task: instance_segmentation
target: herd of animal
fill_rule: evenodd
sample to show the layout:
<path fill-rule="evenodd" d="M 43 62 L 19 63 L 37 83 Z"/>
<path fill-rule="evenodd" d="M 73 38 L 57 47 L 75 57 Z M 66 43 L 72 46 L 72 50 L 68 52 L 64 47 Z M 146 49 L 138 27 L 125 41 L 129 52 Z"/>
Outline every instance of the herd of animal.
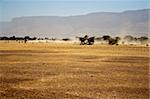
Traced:
<path fill-rule="evenodd" d="M 80 45 L 93 45 L 95 41 L 95 37 L 90 37 L 87 35 L 83 36 L 85 37 L 75 37 L 78 38 L 80 41 Z M 119 39 L 115 38 L 116 39 L 110 38 L 108 40 L 108 44 L 112 45 L 116 45 L 114 44 L 118 45 L 118 43 Z"/>

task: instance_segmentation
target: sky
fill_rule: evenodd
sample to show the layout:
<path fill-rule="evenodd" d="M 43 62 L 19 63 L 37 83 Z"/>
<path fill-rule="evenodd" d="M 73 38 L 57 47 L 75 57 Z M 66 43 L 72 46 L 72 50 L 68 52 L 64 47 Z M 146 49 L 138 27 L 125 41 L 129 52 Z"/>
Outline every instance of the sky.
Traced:
<path fill-rule="evenodd" d="M 128 10 L 146 9 L 150 8 L 150 1 L 148 0 L 0 0 L 0 21 L 11 21 L 13 17 L 14 19 L 15 17 L 32 16 L 69 16 L 78 15 L 82 15 L 90 13 L 99 12 L 120 12 Z"/>

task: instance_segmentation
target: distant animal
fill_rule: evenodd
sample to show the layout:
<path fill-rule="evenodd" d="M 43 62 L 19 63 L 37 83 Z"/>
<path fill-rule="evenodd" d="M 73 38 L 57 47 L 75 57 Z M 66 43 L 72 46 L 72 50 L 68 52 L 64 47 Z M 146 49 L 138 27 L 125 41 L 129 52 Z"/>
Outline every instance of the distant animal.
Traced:
<path fill-rule="evenodd" d="M 85 45 L 85 44 L 89 45 L 93 45 L 95 41 L 95 37 L 92 37 L 88 38 L 88 35 L 83 36 L 85 37 L 77 37 L 75 38 L 79 38 L 80 42 L 81 42 L 80 45 Z"/>
<path fill-rule="evenodd" d="M 81 45 L 85 45 L 87 43 L 85 41 L 87 40 L 83 37 L 78 37 L 81 43 L 79 44 Z"/>
<path fill-rule="evenodd" d="M 95 37 L 91 37 L 87 39 L 88 43 L 87 41 L 88 45 L 93 45 L 95 41 Z"/>

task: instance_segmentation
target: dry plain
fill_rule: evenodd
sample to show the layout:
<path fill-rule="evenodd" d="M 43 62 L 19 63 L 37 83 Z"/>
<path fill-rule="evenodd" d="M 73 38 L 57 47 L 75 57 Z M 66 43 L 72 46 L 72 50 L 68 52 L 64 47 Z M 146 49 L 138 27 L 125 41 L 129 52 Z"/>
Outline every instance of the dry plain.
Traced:
<path fill-rule="evenodd" d="M 16 42 L 8 43 L 0 42 L 0 99 L 65 99 L 127 99 L 149 99 L 149 87 L 148 83 L 149 77 L 149 47 L 143 46 L 132 46 L 122 45 L 116 46 L 104 45 L 96 44 L 91 46 L 85 45 L 72 44 L 50 43 L 29 43 L 25 44 L 21 43 L 14 43 Z"/>

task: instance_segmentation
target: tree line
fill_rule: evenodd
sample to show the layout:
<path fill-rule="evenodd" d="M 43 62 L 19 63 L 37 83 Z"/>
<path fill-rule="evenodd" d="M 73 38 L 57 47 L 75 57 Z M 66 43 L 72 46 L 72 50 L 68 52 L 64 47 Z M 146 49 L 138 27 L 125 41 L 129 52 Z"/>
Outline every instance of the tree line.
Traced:
<path fill-rule="evenodd" d="M 26 40 L 24 39 L 29 40 L 36 40 L 37 38 L 36 37 L 32 37 L 28 36 L 22 37 L 10 36 L 12 37 L 2 36 L 4 37 L 0 37 L 0 40 Z"/>
<path fill-rule="evenodd" d="M 119 41 L 122 41 L 122 43 L 127 42 L 139 42 L 144 43 L 148 41 L 150 39 L 148 37 L 144 36 L 139 37 L 135 37 L 130 35 L 128 35 L 122 38 L 118 36 L 116 37 L 112 37 L 109 35 L 104 35 L 101 37 L 95 37 L 94 40 L 99 41 L 104 41 L 108 42 L 108 44 L 112 45 L 116 44 L 117 45 Z M 22 40 L 25 41 L 26 44 L 27 40 L 53 40 L 53 41 L 58 39 L 54 38 L 47 38 L 49 37 L 41 38 L 26 36 L 22 37 L 10 36 L 12 37 L 2 36 L 4 37 L 0 37 L 0 40 L 14 40 L 18 41 Z M 72 39 L 68 38 L 64 38 L 60 40 L 66 41 L 70 41 Z"/>

